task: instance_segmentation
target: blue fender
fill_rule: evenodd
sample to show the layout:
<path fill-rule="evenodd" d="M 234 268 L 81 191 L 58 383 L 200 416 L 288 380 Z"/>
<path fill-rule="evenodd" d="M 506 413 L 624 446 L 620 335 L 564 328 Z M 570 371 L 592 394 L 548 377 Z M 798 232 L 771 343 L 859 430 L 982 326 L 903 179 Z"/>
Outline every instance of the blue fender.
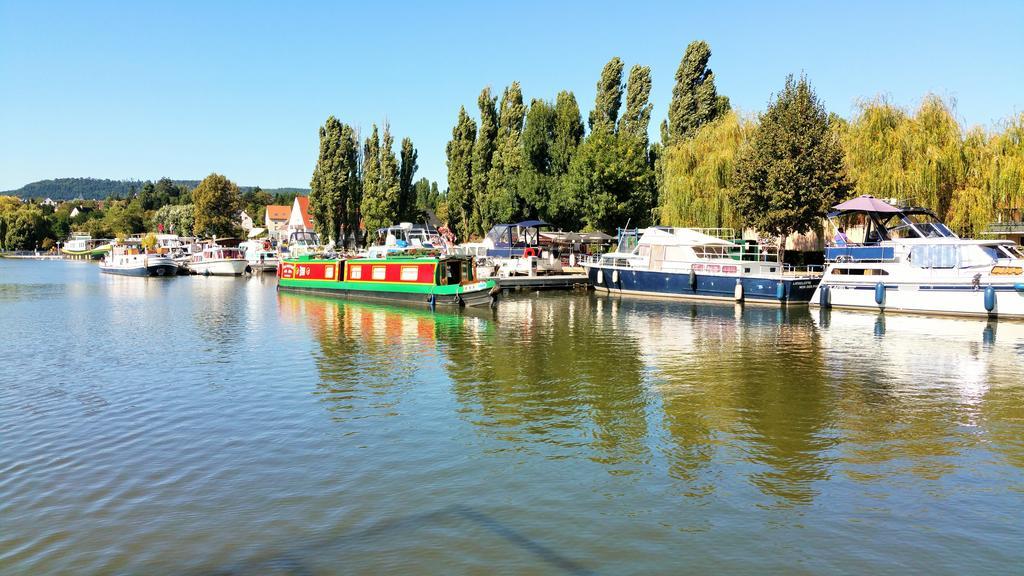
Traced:
<path fill-rule="evenodd" d="M 784 300 L 786 295 L 786 289 L 785 282 L 779 281 L 776 286 L 775 296 L 779 300 Z"/>
<path fill-rule="evenodd" d="M 886 286 L 880 282 L 875 285 L 875 301 L 880 307 L 884 306 L 885 302 L 886 292 Z"/>
<path fill-rule="evenodd" d="M 996 292 L 994 287 L 990 285 L 985 288 L 984 293 L 984 305 L 987 312 L 991 313 L 995 310 L 996 306 Z"/>
<path fill-rule="evenodd" d="M 829 308 L 831 304 L 830 293 L 830 287 L 822 283 L 819 287 L 819 303 L 820 307 L 825 308 Z"/>

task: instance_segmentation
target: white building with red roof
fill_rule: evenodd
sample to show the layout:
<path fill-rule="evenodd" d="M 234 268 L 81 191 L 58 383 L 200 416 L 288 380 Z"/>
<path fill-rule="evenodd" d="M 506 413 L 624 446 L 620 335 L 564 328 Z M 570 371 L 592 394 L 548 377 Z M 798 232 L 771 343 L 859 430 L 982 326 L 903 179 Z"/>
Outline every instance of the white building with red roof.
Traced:
<path fill-rule="evenodd" d="M 308 211 L 308 196 L 296 196 L 292 206 L 287 226 L 289 231 L 314 231 L 313 223 Z"/>

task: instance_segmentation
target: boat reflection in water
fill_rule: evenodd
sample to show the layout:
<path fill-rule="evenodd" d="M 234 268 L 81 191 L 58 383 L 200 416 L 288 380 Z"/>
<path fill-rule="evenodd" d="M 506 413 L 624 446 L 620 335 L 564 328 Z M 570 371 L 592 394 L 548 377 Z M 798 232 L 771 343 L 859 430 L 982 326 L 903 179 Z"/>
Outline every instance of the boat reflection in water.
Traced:
<path fill-rule="evenodd" d="M 1010 324 L 998 327 L 995 339 L 1012 348 L 995 351 L 989 326 L 920 319 L 878 338 L 875 317 L 834 311 L 826 323 L 806 308 L 774 308 L 541 294 L 507 299 L 493 320 L 347 302 L 343 303 L 281 295 L 282 309 L 307 317 L 321 345 L 320 367 L 326 395 L 352 395 L 354 381 L 390 387 L 383 395 L 418 394 L 424 380 L 448 377 L 462 417 L 489 440 L 484 452 L 497 453 L 511 449 L 552 459 L 585 459 L 615 476 L 664 474 L 685 496 L 702 498 L 755 486 L 763 506 L 810 505 L 835 475 L 864 479 L 878 473 L 862 469 L 886 465 L 887 473 L 939 477 L 957 466 L 936 461 L 932 455 L 956 453 L 978 438 L 960 430 L 962 414 L 977 422 L 985 408 L 989 372 L 1019 372 L 1020 356 L 1012 350 L 1022 342 Z M 912 449 L 893 452 L 892 441 L 901 439 Z"/>

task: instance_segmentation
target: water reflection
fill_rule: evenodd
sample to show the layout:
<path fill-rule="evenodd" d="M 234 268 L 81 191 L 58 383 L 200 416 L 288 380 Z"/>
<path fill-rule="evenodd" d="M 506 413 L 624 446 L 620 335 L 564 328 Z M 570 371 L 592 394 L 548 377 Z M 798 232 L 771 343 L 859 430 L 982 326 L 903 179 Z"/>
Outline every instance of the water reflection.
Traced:
<path fill-rule="evenodd" d="M 822 316 L 815 310 L 620 299 L 593 295 L 535 294 L 507 297 L 493 318 L 284 295 L 280 296 L 281 313 L 305 319 L 320 345 L 321 393 L 336 417 L 393 414 L 418 379 L 448 377 L 460 416 L 491 442 L 481 445 L 484 452 L 531 454 L 554 460 L 587 459 L 617 478 L 663 476 L 684 497 L 703 499 L 744 488 L 737 478 L 761 495 L 757 503 L 771 508 L 812 504 L 836 474 L 860 483 L 905 474 L 932 481 L 960 469 L 957 458 L 994 435 L 1006 460 L 1020 467 L 1024 448 L 1009 432 L 1019 425 L 1020 387 L 991 388 L 990 382 L 1020 372 L 1024 325 L 911 318 L 886 319 L 871 315 L 835 312 Z"/>

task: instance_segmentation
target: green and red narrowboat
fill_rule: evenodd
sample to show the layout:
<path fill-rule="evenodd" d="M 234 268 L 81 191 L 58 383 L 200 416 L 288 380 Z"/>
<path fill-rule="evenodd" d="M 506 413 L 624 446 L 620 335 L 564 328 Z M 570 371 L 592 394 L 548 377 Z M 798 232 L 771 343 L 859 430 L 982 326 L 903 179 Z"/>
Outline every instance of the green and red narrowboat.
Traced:
<path fill-rule="evenodd" d="M 416 303 L 431 306 L 495 306 L 500 289 L 494 279 L 477 280 L 473 258 L 462 256 L 448 256 L 399 254 L 381 258 L 326 259 L 307 256 L 281 261 L 278 268 L 278 285 L 281 290 L 312 293 L 348 298 L 358 298 Z"/>

